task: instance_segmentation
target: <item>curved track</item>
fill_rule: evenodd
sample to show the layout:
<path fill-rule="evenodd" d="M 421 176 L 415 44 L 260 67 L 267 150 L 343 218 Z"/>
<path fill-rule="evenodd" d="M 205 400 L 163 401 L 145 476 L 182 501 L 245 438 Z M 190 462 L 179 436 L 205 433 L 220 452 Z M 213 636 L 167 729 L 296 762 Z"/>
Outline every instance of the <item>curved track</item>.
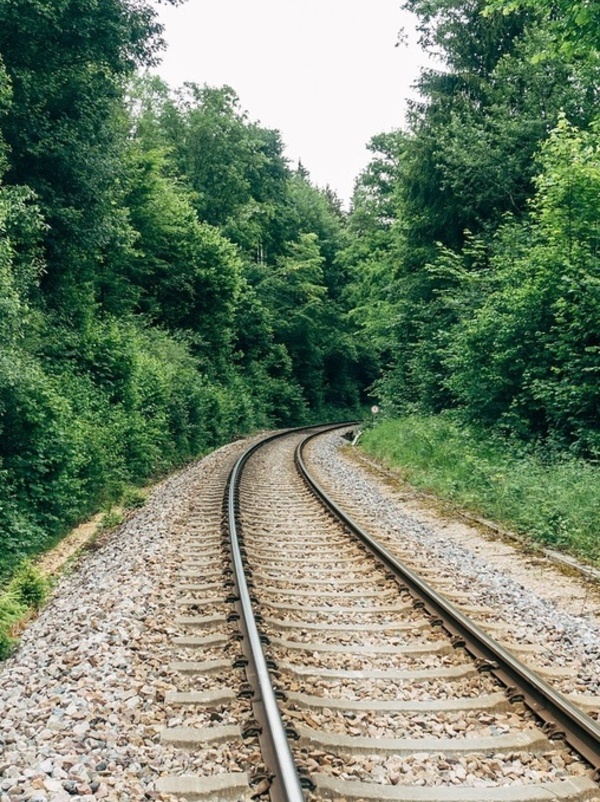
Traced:
<path fill-rule="evenodd" d="M 306 437 L 296 432 L 253 446 L 232 469 L 225 505 L 229 520 L 227 540 L 215 533 L 192 540 L 181 603 L 194 615 L 180 616 L 179 625 L 193 631 L 210 628 L 210 635 L 185 635 L 177 640 L 180 648 L 206 650 L 226 643 L 227 660 L 179 661 L 175 669 L 201 683 L 210 672 L 225 671 L 231 685 L 209 696 L 191 684 L 168 700 L 189 712 L 162 736 L 190 749 L 206 749 L 208 744 L 239 742 L 239 765 L 251 771 L 162 779 L 161 790 L 189 799 L 205 799 L 342 800 L 517 801 L 553 799 L 600 800 L 600 790 L 592 775 L 600 760 L 599 726 L 547 685 L 446 600 L 374 542 L 328 500 L 315 481 L 299 475 L 293 453 Z M 220 704 L 218 716 L 236 723 L 224 727 L 198 726 L 198 711 Z M 233 665 L 246 667 L 247 684 L 229 668 L 234 650 Z M 305 470 L 300 450 L 295 458 L 298 468 Z M 221 709 L 229 704 L 238 711 L 232 716 Z"/>

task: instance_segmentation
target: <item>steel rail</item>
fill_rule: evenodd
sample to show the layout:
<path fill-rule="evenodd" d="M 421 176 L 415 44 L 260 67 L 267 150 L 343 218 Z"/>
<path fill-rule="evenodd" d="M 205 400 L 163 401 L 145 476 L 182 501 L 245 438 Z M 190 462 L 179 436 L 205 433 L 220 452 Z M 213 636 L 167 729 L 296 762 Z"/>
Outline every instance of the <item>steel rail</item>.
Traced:
<path fill-rule="evenodd" d="M 243 534 L 237 525 L 238 493 L 243 470 L 250 457 L 266 444 L 284 436 L 316 428 L 312 426 L 279 432 L 264 438 L 246 450 L 237 461 L 229 476 L 224 505 L 227 511 L 227 523 L 236 596 L 234 600 L 240 617 L 239 623 L 242 635 L 242 648 L 248 663 L 246 671 L 252 694 L 253 711 L 259 726 L 258 734 L 263 757 L 272 775 L 270 794 L 272 802 L 304 802 L 304 795 L 298 771 L 291 753 L 285 727 L 279 709 L 255 616 L 244 564 L 242 549 Z M 329 430 L 350 425 L 340 423 L 319 427 L 319 433 Z"/>
<path fill-rule="evenodd" d="M 303 455 L 306 445 L 321 433 L 317 432 L 306 437 L 296 450 L 295 458 L 298 469 L 308 486 L 336 518 L 351 532 L 357 536 L 371 553 L 390 570 L 415 597 L 415 606 L 422 607 L 431 617 L 433 623 L 443 626 L 453 638 L 453 645 L 462 646 L 477 660 L 479 669 L 493 674 L 506 686 L 509 698 L 513 701 L 523 701 L 534 714 L 544 722 L 544 730 L 550 739 L 563 739 L 598 772 L 600 771 L 600 726 L 559 692 L 554 689 L 506 649 L 498 643 L 369 534 L 334 502 L 308 470 Z"/>

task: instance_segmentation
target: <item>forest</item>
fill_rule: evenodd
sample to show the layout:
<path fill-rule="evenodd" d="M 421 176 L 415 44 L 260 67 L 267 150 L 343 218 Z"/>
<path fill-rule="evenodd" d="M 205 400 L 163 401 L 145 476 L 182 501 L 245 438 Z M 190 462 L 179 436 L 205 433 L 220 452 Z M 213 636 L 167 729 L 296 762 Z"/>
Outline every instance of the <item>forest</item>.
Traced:
<path fill-rule="evenodd" d="M 406 0 L 404 7 L 417 13 L 422 45 L 438 57 L 439 68 L 423 72 L 419 82 L 421 100 L 412 105 L 404 128 L 375 137 L 371 143 L 372 161 L 357 183 L 344 258 L 352 273 L 352 313 L 381 368 L 373 387 L 389 415 L 397 418 L 370 434 L 366 445 L 375 453 L 402 467 L 408 480 L 525 535 L 530 544 L 542 543 L 599 561 L 600 458 L 600 151 L 599 84 L 600 6 L 582 0 Z"/>
<path fill-rule="evenodd" d="M 374 158 L 358 183 L 349 228 L 353 236 L 348 259 L 357 275 L 354 310 L 385 370 L 376 385 L 387 404 L 399 412 L 412 408 L 434 413 L 459 408 L 464 419 L 596 458 L 600 447 L 598 424 L 600 320 L 598 262 L 600 206 L 597 21 L 598 14 L 589 3 L 554 3 L 521 2 L 503 3 L 411 0 L 404 5 L 418 13 L 423 44 L 442 55 L 444 70 L 424 72 L 420 80 L 422 100 L 411 108 L 407 130 L 379 136 L 371 142 Z"/>
<path fill-rule="evenodd" d="M 315 187 L 305 167 L 287 162 L 281 135 L 251 120 L 232 88 L 189 83 L 175 89 L 151 74 L 164 44 L 154 5 L 143 0 L 0 0 L 0 575 L 6 576 L 23 558 L 50 546 L 73 525 L 138 486 L 239 435 L 255 430 L 356 416 L 376 397 L 388 415 L 453 416 L 454 426 L 474 426 L 521 447 L 568 455 L 592 466 L 599 457 L 600 345 L 600 121 L 597 114 L 600 10 L 583 0 L 405 0 L 403 7 L 417 15 L 422 45 L 439 60 L 419 77 L 419 97 L 395 131 L 379 133 L 369 144 L 372 160 L 357 180 L 349 214 L 331 189 Z"/>

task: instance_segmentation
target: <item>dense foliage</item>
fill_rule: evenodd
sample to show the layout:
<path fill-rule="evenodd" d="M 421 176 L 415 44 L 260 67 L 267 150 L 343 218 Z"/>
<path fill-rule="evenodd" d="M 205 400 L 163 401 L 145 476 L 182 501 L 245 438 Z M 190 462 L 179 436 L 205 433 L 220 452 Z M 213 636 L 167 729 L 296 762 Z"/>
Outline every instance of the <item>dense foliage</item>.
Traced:
<path fill-rule="evenodd" d="M 0 576 L 30 553 L 42 549 L 90 511 L 119 497 L 127 486 L 154 477 L 241 432 L 344 414 L 359 407 L 362 389 L 373 383 L 386 408 L 401 413 L 454 411 L 462 420 L 526 443 L 598 459 L 600 383 L 600 122 L 598 118 L 598 14 L 593 3 L 566 0 L 405 0 L 404 8 L 417 14 L 422 43 L 441 59 L 440 69 L 424 70 L 404 130 L 380 134 L 371 141 L 372 161 L 357 181 L 351 214 L 345 216 L 333 192 L 316 188 L 304 168 L 290 169 L 279 133 L 250 120 L 232 89 L 187 84 L 176 91 L 143 71 L 158 59 L 162 33 L 151 0 L 0 0 Z"/>
<path fill-rule="evenodd" d="M 240 433 L 259 427 L 294 424 L 318 417 L 346 414 L 358 405 L 370 364 L 357 348 L 343 291 L 346 279 L 335 258 L 346 237 L 344 217 L 333 193 L 313 187 L 305 170 L 292 170 L 284 157 L 280 135 L 249 120 L 232 89 L 188 85 L 177 91 L 138 70 L 156 63 L 162 34 L 152 3 L 141 0 L 0 0 L 0 576 L 30 553 L 42 549 L 89 512 L 116 499 L 129 484 L 143 482 Z"/>
<path fill-rule="evenodd" d="M 420 81 L 421 100 L 411 106 L 406 131 L 378 136 L 372 141 L 373 160 L 358 181 L 348 228 L 352 238 L 341 259 L 354 278 L 348 292 L 356 309 L 353 313 L 383 370 L 376 389 L 388 409 L 400 413 L 458 410 L 464 421 L 491 428 L 517 439 L 595 459 L 600 456 L 599 396 L 600 390 L 600 122 L 597 117 L 599 76 L 597 13 L 589 3 L 518 0 L 407 0 L 403 6 L 417 14 L 423 43 L 442 60 L 441 67 L 423 72 Z"/>

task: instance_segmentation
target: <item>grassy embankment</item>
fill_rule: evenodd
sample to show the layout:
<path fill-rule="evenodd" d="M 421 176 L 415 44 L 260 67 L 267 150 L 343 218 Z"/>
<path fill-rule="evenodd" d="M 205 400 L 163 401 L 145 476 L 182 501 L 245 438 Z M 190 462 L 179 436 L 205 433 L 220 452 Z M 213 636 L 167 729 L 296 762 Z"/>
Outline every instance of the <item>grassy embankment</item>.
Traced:
<path fill-rule="evenodd" d="M 123 523 L 125 512 L 144 506 L 145 500 L 145 491 L 137 488 L 127 488 L 122 495 L 121 504 L 116 507 L 107 507 L 104 512 L 76 528 L 52 549 L 35 561 L 28 559 L 22 561 L 9 580 L 0 586 L 0 661 L 7 658 L 17 643 L 17 637 L 24 624 L 36 615 L 46 601 L 55 582 L 63 571 L 67 569 L 84 549 L 93 547 L 97 537 Z"/>
<path fill-rule="evenodd" d="M 14 631 L 20 623 L 40 609 L 47 596 L 50 589 L 50 581 L 46 578 L 29 562 L 25 562 L 15 573 L 5 589 L 0 596 L 0 661 L 8 656 L 15 641 L 14 636 Z"/>
<path fill-rule="evenodd" d="M 365 432 L 360 442 L 362 448 L 391 467 L 400 468 L 403 478 L 413 486 L 448 500 L 471 512 L 488 518 L 542 545 L 565 551 L 600 565 L 600 467 L 572 457 L 551 457 L 533 452 L 524 452 L 489 434 L 460 425 L 451 418 L 443 416 L 412 416 L 399 420 L 385 420 Z"/>

